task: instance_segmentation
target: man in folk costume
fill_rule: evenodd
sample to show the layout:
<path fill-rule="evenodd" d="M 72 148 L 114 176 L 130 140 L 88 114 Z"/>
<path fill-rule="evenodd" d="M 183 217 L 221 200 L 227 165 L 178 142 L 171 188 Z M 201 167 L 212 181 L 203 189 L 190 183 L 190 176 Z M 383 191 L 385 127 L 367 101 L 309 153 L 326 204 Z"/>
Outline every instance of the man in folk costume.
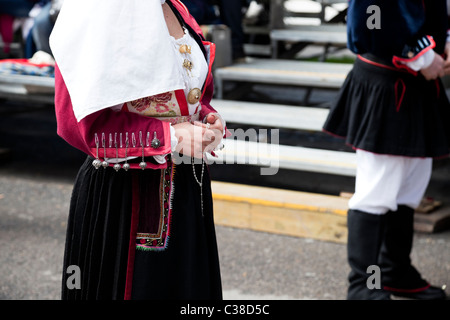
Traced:
<path fill-rule="evenodd" d="M 220 272 L 214 226 L 211 190 L 208 168 L 203 160 L 206 152 L 211 152 L 220 145 L 226 130 L 224 121 L 210 105 L 213 89 L 211 69 L 214 59 L 215 45 L 204 40 L 200 28 L 180 0 L 94 0 L 65 0 L 50 39 L 51 47 L 56 61 L 55 84 L 55 104 L 59 136 L 88 155 L 77 176 L 71 201 L 65 250 L 62 291 L 62 299 L 218 299 L 222 298 Z M 70 274 L 65 271 L 71 266 L 79 266 L 81 275 L 80 287 L 67 286 Z"/>
<path fill-rule="evenodd" d="M 445 90 L 439 77 L 444 76 L 447 30 L 447 15 L 446 0 L 350 0 L 348 11 L 348 48 L 358 55 L 353 70 L 349 73 L 336 102 L 331 107 L 328 119 L 324 125 L 324 131 L 345 138 L 347 144 L 356 149 L 357 165 L 355 192 L 349 202 L 348 221 L 348 260 L 351 268 L 347 299 L 390 299 L 390 294 L 417 299 L 445 299 L 445 291 L 429 284 L 411 263 L 410 256 L 413 244 L 413 226 L 414 212 L 420 203 L 430 180 L 433 159 L 445 157 L 449 154 L 450 140 L 450 109 Z M 372 272 L 369 266 L 378 266 L 381 271 L 381 288 L 369 288 L 367 281 Z"/>

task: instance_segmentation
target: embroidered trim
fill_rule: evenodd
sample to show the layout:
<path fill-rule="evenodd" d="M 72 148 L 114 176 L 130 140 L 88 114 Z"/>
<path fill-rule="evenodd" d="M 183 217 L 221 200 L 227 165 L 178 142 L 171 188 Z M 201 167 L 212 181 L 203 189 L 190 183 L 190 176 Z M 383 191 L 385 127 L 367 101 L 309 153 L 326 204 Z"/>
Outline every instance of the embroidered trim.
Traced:
<path fill-rule="evenodd" d="M 416 47 L 412 47 L 406 46 L 404 49 L 401 57 L 397 56 L 393 57 L 392 61 L 395 66 L 401 69 L 406 69 L 410 73 L 416 76 L 419 73 L 415 71 L 408 67 L 406 63 L 416 60 L 426 52 L 435 48 L 436 44 L 434 40 L 431 36 L 425 36 L 417 41 Z M 411 55 L 411 57 L 408 56 Z"/>
<path fill-rule="evenodd" d="M 176 2 L 182 6 L 185 10 L 187 14 L 190 14 L 189 10 L 187 8 L 180 0 L 176 0 Z"/>
<path fill-rule="evenodd" d="M 428 284 L 425 286 L 420 288 L 410 289 L 405 289 L 395 288 L 387 286 L 385 286 L 382 288 L 388 291 L 397 292 L 412 293 L 419 292 L 423 291 L 427 289 L 432 285 Z"/>
<path fill-rule="evenodd" d="M 143 251 L 164 251 L 168 246 L 170 237 L 170 233 L 172 210 L 172 205 L 171 205 L 174 188 L 173 187 L 173 179 L 175 171 L 175 164 L 171 163 L 165 169 L 161 170 L 160 191 L 160 208 L 159 227 L 157 233 L 152 234 L 150 233 L 136 233 L 136 249 Z"/>
<path fill-rule="evenodd" d="M 193 124 L 195 121 L 199 121 L 200 117 L 200 116 L 199 112 L 196 113 L 188 116 L 172 117 L 152 117 L 154 118 L 163 121 L 171 123 L 173 125 L 186 122 L 189 122 Z"/>
<path fill-rule="evenodd" d="M 360 55 L 357 55 L 357 59 L 358 58 L 363 61 L 369 64 L 379 67 L 384 68 L 395 71 L 404 71 L 387 65 L 372 61 Z"/>

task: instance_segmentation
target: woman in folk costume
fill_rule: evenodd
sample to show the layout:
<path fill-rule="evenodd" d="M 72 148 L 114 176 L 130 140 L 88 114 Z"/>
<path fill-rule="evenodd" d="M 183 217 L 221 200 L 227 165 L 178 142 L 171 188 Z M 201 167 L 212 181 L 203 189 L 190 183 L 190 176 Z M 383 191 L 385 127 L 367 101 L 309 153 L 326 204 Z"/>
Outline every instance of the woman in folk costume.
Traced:
<path fill-rule="evenodd" d="M 205 152 L 211 152 L 220 145 L 225 129 L 225 123 L 210 105 L 213 92 L 211 69 L 216 46 L 203 40 L 200 28 L 179 0 L 95 0 L 66 0 L 59 15 L 50 39 L 56 62 L 55 86 L 55 104 L 59 136 L 88 155 L 77 176 L 71 201 L 64 260 L 62 299 L 222 299 L 221 280 L 213 217 L 213 207 L 208 168 L 203 160 Z M 71 274 L 66 270 L 70 266 L 80 267 L 80 286 L 68 286 Z"/>
<path fill-rule="evenodd" d="M 431 286 L 411 263 L 410 255 L 413 243 L 413 226 L 414 212 L 420 203 L 430 180 L 433 159 L 448 156 L 450 146 L 450 109 L 445 90 L 439 77 L 444 74 L 444 53 L 446 45 L 447 19 L 446 0 L 406 0 L 392 1 L 350 0 L 348 11 L 348 46 L 357 55 L 357 59 L 342 88 L 336 102 L 331 108 L 323 130 L 345 138 L 347 143 L 356 149 L 357 165 L 355 192 L 349 202 L 348 221 L 348 259 L 351 269 L 349 277 L 348 299 L 390 299 L 390 294 L 417 299 L 445 299 L 445 292 L 440 288 Z M 368 289 L 367 281 L 372 272 L 369 266 L 378 266 L 381 271 L 381 288 Z"/>

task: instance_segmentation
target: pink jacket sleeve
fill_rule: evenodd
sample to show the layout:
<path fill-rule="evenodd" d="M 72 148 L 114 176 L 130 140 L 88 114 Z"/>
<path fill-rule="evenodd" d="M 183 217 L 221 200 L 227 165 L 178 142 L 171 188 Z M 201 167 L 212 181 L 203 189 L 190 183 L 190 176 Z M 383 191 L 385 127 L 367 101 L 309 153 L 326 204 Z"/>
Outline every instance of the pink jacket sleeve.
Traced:
<path fill-rule="evenodd" d="M 142 157 L 143 153 L 145 157 L 169 154 L 171 153 L 170 124 L 156 119 L 129 112 L 117 111 L 107 108 L 89 115 L 78 122 L 75 117 L 69 93 L 57 65 L 55 71 L 55 110 L 57 122 L 57 132 L 65 141 L 89 155 L 99 159 L 109 158 Z M 160 141 L 160 145 L 157 149 L 151 146 L 151 142 L 155 136 Z M 165 168 L 166 164 L 147 163 L 148 167 L 157 168 Z M 138 167 L 135 165 L 130 168 Z M 126 143 L 128 140 L 128 148 Z"/>

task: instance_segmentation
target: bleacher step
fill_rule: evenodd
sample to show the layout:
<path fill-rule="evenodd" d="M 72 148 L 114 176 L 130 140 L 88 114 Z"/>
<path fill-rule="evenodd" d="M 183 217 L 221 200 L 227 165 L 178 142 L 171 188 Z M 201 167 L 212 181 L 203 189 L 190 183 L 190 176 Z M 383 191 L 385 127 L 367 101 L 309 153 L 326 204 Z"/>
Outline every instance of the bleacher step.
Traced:
<path fill-rule="evenodd" d="M 330 44 L 342 46 L 346 46 L 347 42 L 347 34 L 345 26 L 341 27 L 334 26 L 336 27 L 324 29 L 322 26 L 315 28 L 310 27 L 310 28 L 305 27 L 293 29 L 294 28 L 279 29 L 275 29 L 271 31 L 271 37 L 272 41 L 308 42 L 319 44 Z"/>
<path fill-rule="evenodd" d="M 328 109 L 311 107 L 293 106 L 253 102 L 213 99 L 211 104 L 221 115 L 228 123 L 234 123 L 276 128 L 281 128 L 312 131 L 321 131 L 329 111 Z"/>
<path fill-rule="evenodd" d="M 352 152 L 345 152 L 330 150 L 308 148 L 296 146 L 280 145 L 274 142 L 269 143 L 253 141 L 248 141 L 228 138 L 224 140 L 225 149 L 215 152 L 217 157 L 208 156 L 208 160 L 217 164 L 236 164 L 260 166 L 262 175 L 272 175 L 277 173 L 280 168 L 285 169 L 316 172 L 353 177 L 356 173 L 356 154 Z"/>
<path fill-rule="evenodd" d="M 213 181 L 212 186 L 215 221 L 217 225 L 292 236 L 309 238 L 340 243 L 345 243 L 347 232 L 346 225 L 347 199 L 341 197 L 270 188 Z"/>
<path fill-rule="evenodd" d="M 217 87 L 216 94 L 216 98 L 223 99 L 223 85 L 224 81 L 237 81 L 241 82 L 278 85 L 288 85 L 315 88 L 339 89 L 342 85 L 348 73 L 354 65 L 345 63 L 315 62 L 275 59 L 262 59 L 248 58 L 246 62 L 234 64 L 226 67 L 217 68 L 215 71 L 215 82 Z"/>

